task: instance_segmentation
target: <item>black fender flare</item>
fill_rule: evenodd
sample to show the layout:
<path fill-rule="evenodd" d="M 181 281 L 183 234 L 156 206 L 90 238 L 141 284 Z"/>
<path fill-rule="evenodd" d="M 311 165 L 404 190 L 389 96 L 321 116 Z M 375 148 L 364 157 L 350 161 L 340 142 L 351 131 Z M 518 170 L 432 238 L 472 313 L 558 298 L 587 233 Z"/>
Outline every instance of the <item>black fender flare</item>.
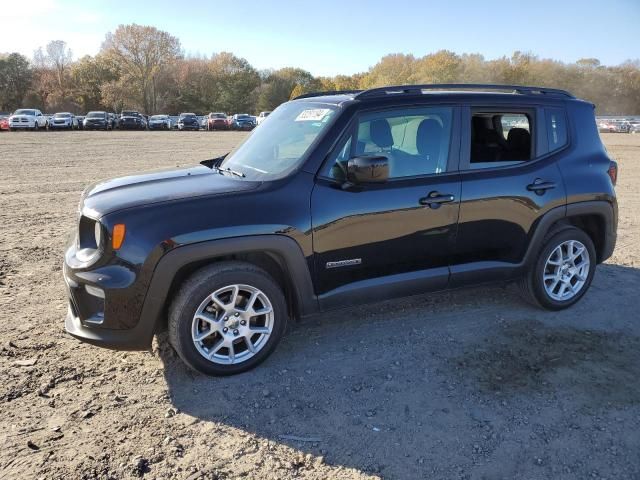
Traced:
<path fill-rule="evenodd" d="M 299 316 L 306 316 L 318 312 L 318 303 L 314 290 L 310 271 L 307 262 L 299 245 L 294 239 L 283 235 L 271 234 L 228 238 L 208 241 L 177 247 L 161 257 L 154 270 L 144 302 L 139 322 L 135 329 L 147 332 L 149 345 L 161 318 L 169 290 L 178 271 L 192 263 L 228 255 L 256 252 L 268 253 L 277 258 L 289 277 Z"/>
<path fill-rule="evenodd" d="M 516 263 L 511 263 L 499 261 L 485 261 L 454 265 L 450 267 L 451 278 L 449 287 L 456 287 L 467 284 L 485 283 L 489 278 L 491 282 L 514 279 L 524 274 L 534 262 L 543 245 L 545 239 L 549 233 L 571 224 L 562 222 L 572 216 L 585 215 L 597 215 L 603 219 L 605 227 L 602 250 L 597 261 L 602 262 L 611 256 L 615 247 L 617 223 L 617 207 L 615 203 L 605 200 L 593 200 L 562 205 L 554 208 L 543 214 L 532 227 L 532 232 L 528 242 L 528 247 L 521 261 Z"/>
<path fill-rule="evenodd" d="M 588 215 L 596 215 L 602 219 L 605 227 L 603 238 L 602 250 L 599 255 L 599 263 L 610 257 L 615 247 L 617 232 L 617 210 L 615 204 L 611 202 L 603 200 L 594 200 L 567 204 L 567 205 L 555 208 L 546 213 L 538 222 L 533 234 L 526 253 L 521 264 L 523 266 L 530 266 L 535 260 L 536 256 L 542 247 L 545 237 L 554 229 L 554 225 L 561 220 L 575 216 Z"/>

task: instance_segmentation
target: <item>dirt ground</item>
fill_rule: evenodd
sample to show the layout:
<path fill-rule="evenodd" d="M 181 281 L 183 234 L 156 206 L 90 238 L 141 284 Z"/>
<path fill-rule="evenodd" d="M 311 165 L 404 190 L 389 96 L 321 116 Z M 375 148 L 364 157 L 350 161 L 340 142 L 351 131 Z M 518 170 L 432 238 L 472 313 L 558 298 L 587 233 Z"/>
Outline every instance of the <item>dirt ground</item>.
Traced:
<path fill-rule="evenodd" d="M 254 371 L 230 378 L 210 378 L 187 371 L 161 337 L 151 352 L 114 352 L 80 343 L 63 333 L 66 300 L 61 273 L 63 245 L 74 224 L 79 195 L 84 187 L 95 180 L 163 167 L 186 166 L 228 151 L 244 133 L 74 132 L 66 133 L 0 133 L 0 475 L 4 479 L 280 479 L 371 478 L 410 479 L 639 479 L 640 471 L 640 135 L 610 134 L 603 137 L 611 155 L 619 161 L 620 227 L 615 256 L 599 268 L 590 291 L 580 303 L 568 311 L 553 314 L 523 304 L 512 285 L 472 288 L 371 305 L 317 316 L 295 327 L 271 358 Z"/>

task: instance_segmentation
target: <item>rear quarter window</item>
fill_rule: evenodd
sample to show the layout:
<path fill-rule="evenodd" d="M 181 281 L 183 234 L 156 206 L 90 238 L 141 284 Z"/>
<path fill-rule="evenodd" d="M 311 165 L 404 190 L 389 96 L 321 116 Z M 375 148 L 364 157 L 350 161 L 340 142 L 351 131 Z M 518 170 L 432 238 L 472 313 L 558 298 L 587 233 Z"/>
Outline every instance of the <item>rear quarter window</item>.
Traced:
<path fill-rule="evenodd" d="M 555 151 L 563 147 L 567 144 L 567 126 L 565 112 L 559 108 L 546 108 L 545 111 L 549 152 Z"/>

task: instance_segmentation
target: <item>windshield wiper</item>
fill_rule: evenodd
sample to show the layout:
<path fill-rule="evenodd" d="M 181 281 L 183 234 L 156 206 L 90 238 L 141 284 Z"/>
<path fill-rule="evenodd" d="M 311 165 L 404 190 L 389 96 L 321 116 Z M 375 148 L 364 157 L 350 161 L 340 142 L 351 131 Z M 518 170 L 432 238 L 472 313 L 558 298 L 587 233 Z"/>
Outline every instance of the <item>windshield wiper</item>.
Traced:
<path fill-rule="evenodd" d="M 222 169 L 218 167 L 213 167 L 216 168 L 220 173 L 225 172 L 227 172 L 239 177 L 243 178 L 247 176 L 243 173 L 238 171 L 235 171 L 231 169 L 228 167 L 224 169 Z"/>

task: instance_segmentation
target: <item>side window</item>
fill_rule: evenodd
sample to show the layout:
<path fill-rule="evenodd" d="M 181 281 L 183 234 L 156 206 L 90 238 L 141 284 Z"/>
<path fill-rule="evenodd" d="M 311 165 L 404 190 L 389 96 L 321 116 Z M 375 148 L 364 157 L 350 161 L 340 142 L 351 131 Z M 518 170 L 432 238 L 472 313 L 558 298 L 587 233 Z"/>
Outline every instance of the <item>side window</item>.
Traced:
<path fill-rule="evenodd" d="M 365 114 L 360 117 L 353 136 L 348 138 L 339 149 L 335 157 L 331 172 L 332 178 L 345 179 L 348 158 L 365 155 L 382 155 L 388 157 L 390 178 L 397 178 L 440 173 L 446 171 L 449 152 L 452 124 L 452 109 L 448 107 L 425 108 L 394 110 Z"/>
<path fill-rule="evenodd" d="M 511 165 L 527 161 L 532 158 L 532 140 L 531 117 L 529 113 L 499 112 L 473 112 L 471 120 L 471 135 L 470 164 L 469 168 L 473 169 L 498 167 Z"/>
<path fill-rule="evenodd" d="M 567 131 L 566 118 L 562 109 L 556 108 L 546 108 L 545 111 L 547 132 L 549 151 L 550 152 L 560 149 L 567 144 Z"/>

